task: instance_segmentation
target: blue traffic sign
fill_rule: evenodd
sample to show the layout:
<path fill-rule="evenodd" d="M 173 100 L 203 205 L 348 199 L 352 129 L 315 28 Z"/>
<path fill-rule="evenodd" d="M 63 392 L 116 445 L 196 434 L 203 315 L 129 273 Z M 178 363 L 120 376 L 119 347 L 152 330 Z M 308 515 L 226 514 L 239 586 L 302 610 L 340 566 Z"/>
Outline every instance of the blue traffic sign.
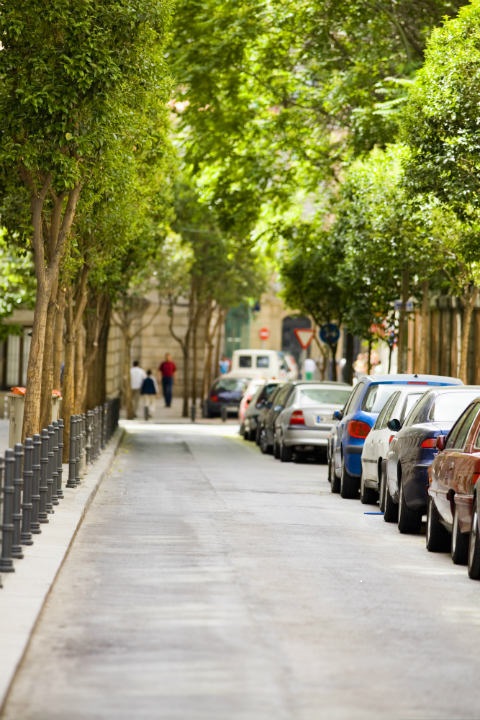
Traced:
<path fill-rule="evenodd" d="M 331 345 L 335 345 L 337 343 L 340 336 L 340 329 L 336 324 L 332 323 L 327 323 L 329 324 L 322 325 L 319 331 L 319 336 L 321 340 L 327 344 Z"/>

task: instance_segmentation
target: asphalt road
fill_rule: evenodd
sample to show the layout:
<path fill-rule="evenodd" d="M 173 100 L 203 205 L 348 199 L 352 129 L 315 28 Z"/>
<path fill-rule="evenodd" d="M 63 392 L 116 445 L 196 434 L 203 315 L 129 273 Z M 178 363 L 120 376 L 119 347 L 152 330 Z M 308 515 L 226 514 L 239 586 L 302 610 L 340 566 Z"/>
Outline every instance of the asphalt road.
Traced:
<path fill-rule="evenodd" d="M 402 536 L 370 507 L 331 494 L 324 464 L 280 463 L 239 438 L 235 424 L 156 425 L 128 422 L 126 439 L 84 520 L 43 612 L 1 718 L 5 720 L 319 720 L 394 719 L 463 720 L 480 718 L 480 696 L 478 646 L 480 638 L 480 584 L 469 580 L 465 568 L 455 567 L 447 556 L 427 553 L 423 536 Z"/>

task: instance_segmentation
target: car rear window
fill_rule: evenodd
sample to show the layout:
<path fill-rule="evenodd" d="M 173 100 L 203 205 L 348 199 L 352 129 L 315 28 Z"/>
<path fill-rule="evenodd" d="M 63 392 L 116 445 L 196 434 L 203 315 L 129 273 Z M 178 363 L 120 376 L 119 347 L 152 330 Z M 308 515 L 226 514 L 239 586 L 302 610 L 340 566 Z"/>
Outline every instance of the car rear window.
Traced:
<path fill-rule="evenodd" d="M 314 403 L 327 404 L 344 405 L 348 398 L 351 392 L 351 388 L 323 388 L 307 387 L 305 388 L 301 388 L 300 393 L 301 398 Z"/>
<path fill-rule="evenodd" d="M 243 379 L 239 378 L 223 378 L 218 381 L 215 388 L 216 392 L 225 391 L 244 391 L 247 385 L 247 381 Z"/>
<path fill-rule="evenodd" d="M 398 390 L 398 386 L 391 384 L 372 384 L 367 391 L 362 403 L 362 410 L 373 413 L 379 413 L 382 409 L 387 401 L 396 390 Z"/>
<path fill-rule="evenodd" d="M 429 416 L 429 420 L 437 422 L 452 422 L 456 420 L 474 398 L 476 394 L 461 393 L 457 394 L 453 392 L 437 396 L 430 410 Z"/>

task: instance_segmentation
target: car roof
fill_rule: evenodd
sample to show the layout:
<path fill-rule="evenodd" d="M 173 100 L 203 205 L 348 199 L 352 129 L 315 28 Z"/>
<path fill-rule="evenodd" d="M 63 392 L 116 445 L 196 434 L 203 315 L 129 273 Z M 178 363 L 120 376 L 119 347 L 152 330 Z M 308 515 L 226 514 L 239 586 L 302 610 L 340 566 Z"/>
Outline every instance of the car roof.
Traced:
<path fill-rule="evenodd" d="M 448 383 L 454 385 L 463 385 L 463 383 L 458 377 L 415 373 L 396 373 L 398 374 L 370 375 L 364 374 L 358 378 L 358 382 L 371 383 L 390 383 L 394 384 L 415 383 L 415 382 L 422 383 Z"/>

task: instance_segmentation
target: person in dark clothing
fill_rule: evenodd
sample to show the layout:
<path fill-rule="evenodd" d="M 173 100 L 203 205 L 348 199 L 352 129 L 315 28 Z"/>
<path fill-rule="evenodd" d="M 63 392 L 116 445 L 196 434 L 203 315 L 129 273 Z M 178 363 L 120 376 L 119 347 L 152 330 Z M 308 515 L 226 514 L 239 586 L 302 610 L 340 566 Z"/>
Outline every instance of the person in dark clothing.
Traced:
<path fill-rule="evenodd" d="M 152 376 L 152 372 L 149 368 L 142 383 L 140 391 L 140 395 L 142 399 L 144 410 L 144 416 L 145 420 L 152 418 L 155 406 L 155 400 L 158 393 L 158 387 L 156 381 Z"/>
<path fill-rule="evenodd" d="M 164 361 L 158 367 L 161 377 L 162 389 L 166 407 L 171 407 L 173 389 L 174 377 L 176 370 L 176 366 L 172 359 L 171 353 L 166 353 Z"/>

